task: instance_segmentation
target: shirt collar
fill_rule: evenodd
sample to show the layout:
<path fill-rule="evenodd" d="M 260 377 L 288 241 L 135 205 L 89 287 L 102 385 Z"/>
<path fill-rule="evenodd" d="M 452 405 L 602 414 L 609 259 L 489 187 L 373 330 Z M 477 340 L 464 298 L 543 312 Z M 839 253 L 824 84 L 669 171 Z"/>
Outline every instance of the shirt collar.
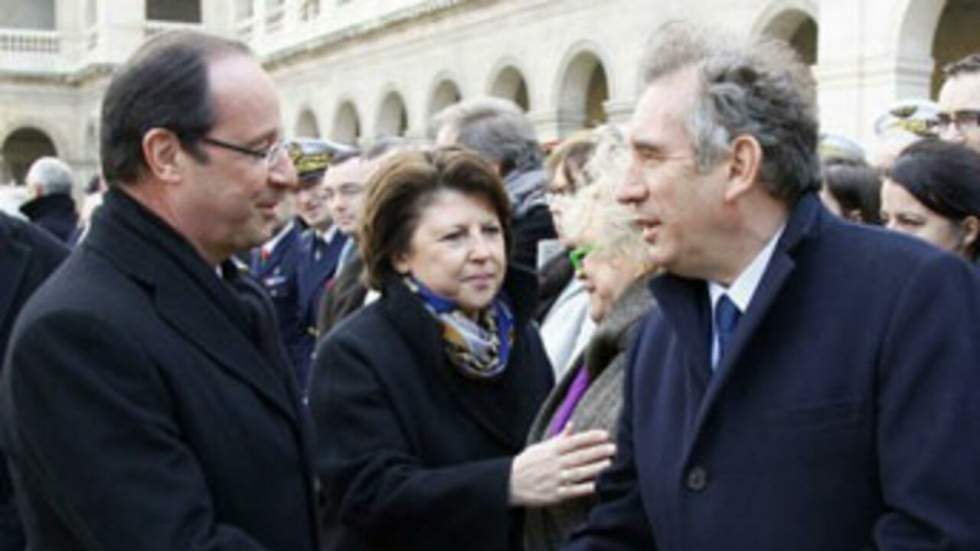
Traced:
<path fill-rule="evenodd" d="M 722 295 L 727 295 L 742 313 L 746 312 L 753 296 L 760 283 L 780 237 L 785 229 L 784 223 L 751 262 L 736 278 L 728 288 L 711 280 L 708 285 L 710 298 L 713 312 Z"/>

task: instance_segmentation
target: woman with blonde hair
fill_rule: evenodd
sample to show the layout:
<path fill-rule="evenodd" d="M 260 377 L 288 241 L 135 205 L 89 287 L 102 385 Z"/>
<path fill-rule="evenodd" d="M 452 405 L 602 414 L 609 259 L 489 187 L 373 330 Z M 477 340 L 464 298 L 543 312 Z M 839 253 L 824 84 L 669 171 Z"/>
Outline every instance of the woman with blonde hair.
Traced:
<path fill-rule="evenodd" d="M 599 429 L 615 433 L 622 404 L 622 387 L 629 340 L 640 320 L 654 304 L 647 285 L 654 268 L 649 259 L 646 245 L 629 209 L 615 201 L 613 194 L 622 172 L 623 158 L 615 155 L 607 158 L 596 158 L 591 166 L 596 173 L 596 184 L 580 192 L 568 207 L 566 228 L 578 246 L 569 253 L 571 261 L 588 297 L 588 313 L 596 328 L 585 350 L 576 357 L 547 398 L 532 424 L 528 440 L 531 445 L 566 433 Z M 573 530 L 585 521 L 596 500 L 592 495 L 569 498 L 556 504 L 526 510 L 525 547 L 528 551 L 543 551 L 557 549 L 567 540 Z"/>

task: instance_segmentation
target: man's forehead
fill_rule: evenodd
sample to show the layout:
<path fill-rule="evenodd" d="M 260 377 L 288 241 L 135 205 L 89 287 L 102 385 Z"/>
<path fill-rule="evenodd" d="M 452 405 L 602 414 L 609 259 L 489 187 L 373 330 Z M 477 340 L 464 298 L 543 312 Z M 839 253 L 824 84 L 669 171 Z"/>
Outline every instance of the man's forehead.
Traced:
<path fill-rule="evenodd" d="M 359 157 L 354 157 L 336 165 L 331 166 L 327 171 L 324 177 L 323 181 L 325 185 L 336 185 L 353 182 L 361 184 L 366 177 L 368 163 Z"/>
<path fill-rule="evenodd" d="M 694 80 L 683 78 L 675 74 L 650 82 L 642 94 L 630 123 L 628 140 L 635 145 L 658 145 L 670 135 L 676 136 L 681 131 L 686 138 L 686 129 L 683 123 L 692 106 Z"/>
<path fill-rule="evenodd" d="M 956 75 L 945 82 L 941 89 L 938 103 L 943 111 L 953 111 L 967 109 L 980 109 L 980 72 Z"/>

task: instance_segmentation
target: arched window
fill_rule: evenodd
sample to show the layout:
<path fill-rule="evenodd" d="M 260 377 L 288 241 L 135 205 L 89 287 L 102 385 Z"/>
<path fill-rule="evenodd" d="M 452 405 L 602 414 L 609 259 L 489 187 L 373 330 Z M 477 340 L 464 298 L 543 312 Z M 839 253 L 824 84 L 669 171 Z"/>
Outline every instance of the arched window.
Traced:
<path fill-rule="evenodd" d="M 57 152 L 52 140 L 42 131 L 35 128 L 25 127 L 17 130 L 10 134 L 4 142 L 2 147 L 4 184 L 11 179 L 19 185 L 24 184 L 24 179 L 31 164 L 38 158 L 44 156 L 56 156 Z"/>
<path fill-rule="evenodd" d="M 378 117 L 378 122 L 376 126 L 376 137 L 393 136 L 404 136 L 407 130 L 407 113 L 404 102 L 401 97 L 397 92 L 390 92 L 382 102 Z"/>
<path fill-rule="evenodd" d="M 529 96 L 525 79 L 519 70 L 511 65 L 501 70 L 493 81 L 490 90 L 490 95 L 511 100 L 526 112 L 530 109 Z"/>

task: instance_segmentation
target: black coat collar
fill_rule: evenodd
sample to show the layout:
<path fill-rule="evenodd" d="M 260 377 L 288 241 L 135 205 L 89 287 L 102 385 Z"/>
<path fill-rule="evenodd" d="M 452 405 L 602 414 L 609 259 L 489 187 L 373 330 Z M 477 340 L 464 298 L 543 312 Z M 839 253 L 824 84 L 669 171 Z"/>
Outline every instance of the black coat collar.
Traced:
<path fill-rule="evenodd" d="M 405 339 L 424 373 L 437 379 L 439 384 L 446 386 L 459 407 L 493 437 L 514 452 L 520 451 L 526 437 L 526 431 L 539 406 L 538 398 L 525 387 L 534 369 L 548 366 L 530 365 L 540 359 L 532 357 L 533 352 L 526 342 L 530 317 L 534 310 L 537 287 L 536 276 L 520 267 L 510 267 L 504 282 L 504 291 L 512 303 L 515 319 L 515 343 L 506 371 L 498 378 L 491 381 L 474 381 L 463 376 L 449 365 L 442 348 L 442 341 L 437 321 L 399 278 L 391 277 L 385 283 L 380 306 L 382 313 Z M 542 352 L 540 361 L 546 362 Z"/>
<path fill-rule="evenodd" d="M 104 203 L 94 217 L 91 232 L 81 245 L 106 257 L 121 271 L 140 283 L 151 293 L 160 317 L 230 373 L 246 382 L 292 420 L 297 418 L 296 400 L 290 396 L 290 382 L 284 354 L 280 351 L 281 363 L 267 353 L 259 343 L 262 331 L 256 331 L 250 312 L 236 293 L 247 294 L 262 305 L 268 303 L 258 286 L 243 275 L 229 261 L 223 266 L 224 282 L 185 239 L 158 217 L 124 192 L 114 189 L 107 193 Z"/>

